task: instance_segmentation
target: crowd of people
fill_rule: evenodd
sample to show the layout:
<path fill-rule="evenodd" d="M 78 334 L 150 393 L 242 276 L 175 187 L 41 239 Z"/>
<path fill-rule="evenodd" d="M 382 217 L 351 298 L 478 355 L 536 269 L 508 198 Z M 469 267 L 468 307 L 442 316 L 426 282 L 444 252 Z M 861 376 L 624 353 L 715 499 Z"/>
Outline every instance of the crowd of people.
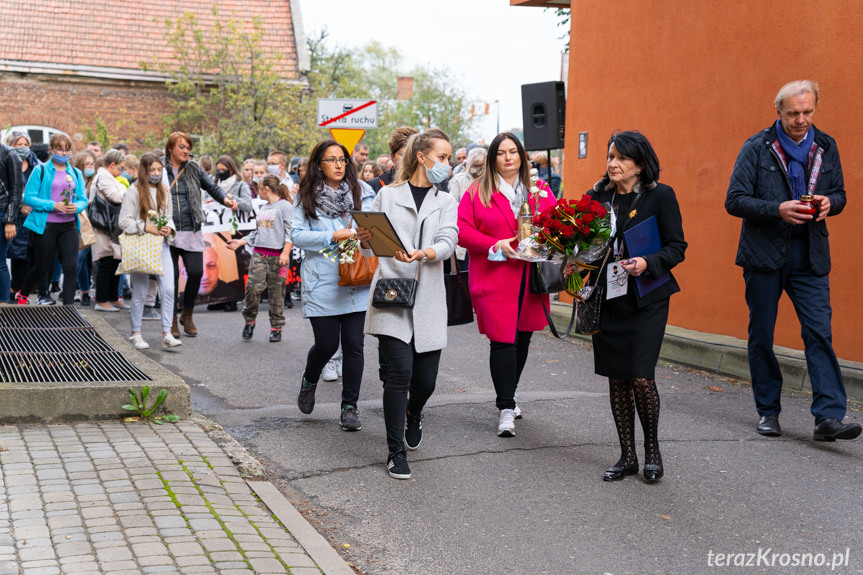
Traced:
<path fill-rule="evenodd" d="M 289 295 L 288 268 L 299 263 L 301 309 L 314 334 L 302 374 L 298 374 L 297 405 L 302 414 L 313 413 L 318 382 L 342 379 L 340 427 L 347 432 L 362 429 L 359 409 L 366 333 L 377 338 L 387 444 L 386 471 L 395 479 L 412 477 L 406 454 L 423 442 L 423 408 L 435 390 L 441 353 L 448 343 L 444 274 L 452 259 L 469 272 L 470 290 L 478 331 L 489 339 L 489 374 L 496 396 L 498 437 L 513 437 L 523 412 L 515 398 L 525 373 L 532 334 L 547 327 L 549 296 L 527 289 L 531 263 L 517 256 L 519 217 L 526 202 L 535 214 L 556 204 L 561 182 L 544 152 L 529 157 L 521 141 L 510 132 L 500 133 L 486 147 L 473 144 L 453 151 L 449 136 L 436 128 L 422 132 L 403 126 L 390 135 L 389 152 L 370 162 L 368 147 L 360 142 L 351 152 L 335 140 L 320 141 L 304 159 L 273 151 L 266 160 L 193 156 L 194 141 L 187 133 L 172 132 L 163 149 L 146 152 L 138 161 L 122 143 L 103 153 L 96 142 L 74 155 L 71 139 L 61 134 L 52 135 L 48 149 L 36 150 L 25 133 L 13 132 L 0 150 L 0 218 L 5 223 L 1 246 L 11 261 L 11 278 L 4 259 L 0 272 L 0 296 L 26 305 L 35 289 L 37 306 L 54 303 L 48 290 L 62 278 L 61 303 L 87 306 L 95 267 L 95 311 L 130 309 L 130 341 L 138 350 L 150 347 L 140 332 L 142 319 L 162 320 L 162 347 L 172 349 L 198 334 L 193 311 L 205 273 L 204 202 L 217 202 L 233 213 L 254 213 L 254 231 L 226 242 L 230 250 L 249 250 L 251 257 L 243 307 L 242 340 L 252 341 L 263 291 L 267 291 L 271 342 L 280 342 Z M 833 141 L 810 125 L 818 94 L 813 84 L 799 81 L 782 88 L 776 102 L 778 121 L 767 133 L 774 146 L 746 143 L 728 190 L 727 211 L 744 219 L 738 263 L 744 266 L 750 310 L 750 361 L 759 420 L 757 431 L 770 437 L 781 434 L 778 421 L 781 380 L 771 349 L 778 297 L 784 289 L 794 298 L 805 293 L 804 335 L 814 388 L 815 440 L 854 439 L 862 430 L 857 423 L 843 423 L 846 397 L 829 337 L 829 300 L 822 267 L 807 267 L 808 246 L 827 239 L 823 220 L 844 207 L 841 173 Z M 665 474 L 658 439 L 660 401 L 654 376 L 673 294 L 680 290 L 671 270 L 683 261 L 686 248 L 681 214 L 673 188 L 659 181 L 660 161 L 646 137 L 637 131 L 615 133 L 608 141 L 606 170 L 587 195 L 611 207 L 612 233 L 604 263 L 589 272 L 592 285 L 604 284 L 598 332 L 593 335 L 595 372 L 608 378 L 611 408 L 622 455 L 603 475 L 605 481 L 617 481 L 640 471 L 634 433 L 637 412 L 644 434 L 644 481 L 654 483 Z M 355 212 L 384 212 L 401 244 L 390 257 L 378 256 L 374 276 L 364 283 L 345 283 L 333 250 L 353 240 L 360 255 L 371 260 L 377 230 L 356 225 Z M 158 237 L 162 274 L 130 273 L 131 303 L 125 303 L 118 268 L 123 262 L 118 234 Z M 655 219 L 660 247 L 649 253 L 631 254 L 625 231 Z M 783 172 L 766 185 L 756 167 L 781 157 Z M 789 256 L 761 262 L 780 237 L 790 238 Z M 105 227 L 94 207 L 117 212 L 117 225 Z M 806 191 L 814 195 L 818 210 L 804 211 Z M 811 158 L 823 159 L 822 178 L 811 167 Z M 185 268 L 185 290 L 179 293 L 180 260 Z M 752 252 L 757 240 L 775 243 Z M 788 180 L 794 196 L 782 202 Z M 531 168 L 540 173 L 534 194 Z M 569 265 L 566 273 L 589 273 Z"/>

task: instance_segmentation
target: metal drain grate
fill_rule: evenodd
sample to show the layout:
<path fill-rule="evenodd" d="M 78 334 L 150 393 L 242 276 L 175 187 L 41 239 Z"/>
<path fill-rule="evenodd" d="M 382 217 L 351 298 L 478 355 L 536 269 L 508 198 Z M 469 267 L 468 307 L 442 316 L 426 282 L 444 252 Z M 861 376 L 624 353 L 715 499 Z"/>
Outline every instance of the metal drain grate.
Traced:
<path fill-rule="evenodd" d="M 1 306 L 0 311 L 0 381 L 19 383 L 64 383 L 110 381 L 132 381 L 151 380 L 148 376 L 133 365 L 107 343 L 86 320 L 74 306 L 33 307 L 29 306 Z"/>

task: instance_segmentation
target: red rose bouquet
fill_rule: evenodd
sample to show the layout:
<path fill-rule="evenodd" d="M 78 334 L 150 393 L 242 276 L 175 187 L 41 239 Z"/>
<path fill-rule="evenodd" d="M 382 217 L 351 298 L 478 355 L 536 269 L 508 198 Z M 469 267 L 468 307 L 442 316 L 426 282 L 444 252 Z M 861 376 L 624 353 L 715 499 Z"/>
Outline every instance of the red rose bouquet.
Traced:
<path fill-rule="evenodd" d="M 549 254 L 559 253 L 580 267 L 589 270 L 597 269 L 596 262 L 600 259 L 608 245 L 612 230 L 609 209 L 586 194 L 579 200 L 571 200 L 559 199 L 556 205 L 542 212 L 534 218 L 534 227 L 537 231 L 534 238 L 537 244 L 547 249 Z M 575 296 L 583 286 L 583 277 L 578 273 L 572 273 L 566 281 L 566 290 L 569 294 Z"/>

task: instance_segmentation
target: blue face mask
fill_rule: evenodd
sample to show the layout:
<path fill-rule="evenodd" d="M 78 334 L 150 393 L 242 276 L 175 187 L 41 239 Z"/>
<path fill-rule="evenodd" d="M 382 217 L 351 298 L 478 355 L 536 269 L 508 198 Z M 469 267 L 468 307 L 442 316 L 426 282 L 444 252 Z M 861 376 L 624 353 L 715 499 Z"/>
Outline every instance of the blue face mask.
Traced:
<path fill-rule="evenodd" d="M 63 164 L 67 163 L 70 159 L 70 155 L 59 155 L 55 153 L 52 157 L 52 160 L 57 163 Z"/>
<path fill-rule="evenodd" d="M 435 160 L 433 160 L 435 165 L 431 168 L 426 168 L 426 174 L 430 182 L 434 184 L 439 184 L 446 180 L 450 173 L 451 169 L 449 165 Z M 426 158 L 431 159 L 427 155 Z"/>
<path fill-rule="evenodd" d="M 121 177 L 122 177 L 129 181 L 133 180 L 131 174 L 127 171 L 124 170 L 121 174 L 120 178 Z"/>
<path fill-rule="evenodd" d="M 85 177 L 91 177 L 95 174 L 95 170 L 93 169 L 85 169 L 84 172 Z"/>

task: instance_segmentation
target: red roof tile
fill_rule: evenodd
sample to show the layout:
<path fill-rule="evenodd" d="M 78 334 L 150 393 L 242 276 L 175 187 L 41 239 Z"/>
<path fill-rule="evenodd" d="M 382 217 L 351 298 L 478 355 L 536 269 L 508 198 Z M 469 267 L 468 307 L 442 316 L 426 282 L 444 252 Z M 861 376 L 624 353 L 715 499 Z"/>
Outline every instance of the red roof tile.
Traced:
<path fill-rule="evenodd" d="M 141 71 L 141 62 L 170 61 L 174 55 L 165 42 L 166 21 L 179 19 L 186 11 L 195 14 L 202 30 L 210 30 L 217 21 L 211 10 L 215 4 L 220 20 L 226 23 L 232 16 L 247 22 L 248 30 L 255 15 L 262 18 L 267 31 L 261 41 L 262 48 L 269 54 L 279 54 L 283 57 L 276 67 L 282 76 L 297 79 L 297 56 L 289 0 L 149 0 L 108 1 L 101 0 L 32 0 L 28 2 L 0 1 L 0 59 L 6 60 L 80 66 L 94 66 Z"/>

